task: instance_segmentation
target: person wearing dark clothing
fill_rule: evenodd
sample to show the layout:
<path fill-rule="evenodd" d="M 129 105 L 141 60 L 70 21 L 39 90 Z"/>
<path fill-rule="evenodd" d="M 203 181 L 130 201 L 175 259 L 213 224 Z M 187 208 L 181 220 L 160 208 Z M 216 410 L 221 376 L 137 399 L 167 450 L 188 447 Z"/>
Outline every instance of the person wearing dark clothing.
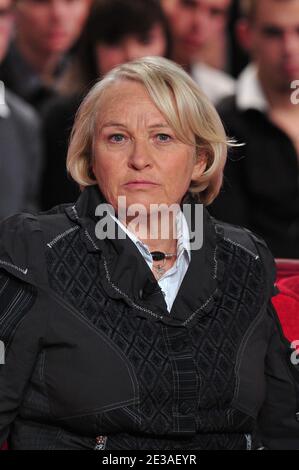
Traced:
<path fill-rule="evenodd" d="M 90 10 L 91 0 L 45 0 L 41 1 L 19 0 L 14 3 L 15 34 L 8 53 L 0 68 L 0 80 L 4 81 L 8 88 L 31 105 L 40 113 L 46 105 L 47 101 L 57 94 L 57 86 L 59 79 L 64 72 L 71 58 L 71 53 L 79 38 Z"/>
<path fill-rule="evenodd" d="M 0 220 L 15 213 L 26 210 L 37 210 L 39 207 L 40 183 L 43 164 L 43 153 L 40 122 L 37 116 L 31 107 L 21 100 L 15 95 L 7 91 L 5 93 L 5 107 L 0 105 Z"/>
<path fill-rule="evenodd" d="M 264 238 L 274 255 L 279 258 L 299 258 L 299 199 L 298 158 L 296 148 L 287 134 L 270 120 L 265 110 L 262 99 L 259 106 L 257 102 L 260 94 L 257 88 L 254 94 L 256 106 L 250 97 L 250 104 L 244 103 L 243 85 L 239 89 L 239 94 L 225 99 L 217 108 L 224 123 L 227 134 L 246 144 L 232 149 L 226 165 L 224 184 L 219 196 L 209 208 L 211 214 L 228 222 L 244 226 L 251 229 Z M 239 85 L 248 80 L 253 83 L 254 68 L 248 67 L 239 80 Z"/>
<path fill-rule="evenodd" d="M 77 199 L 80 191 L 78 185 L 68 176 L 66 168 L 66 159 L 68 144 L 76 113 L 80 105 L 81 99 L 78 95 L 73 95 L 58 98 L 52 101 L 45 114 L 43 121 L 43 134 L 46 157 L 45 167 L 44 169 L 41 188 L 41 205 L 44 211 L 62 202 L 71 202 Z"/>
<path fill-rule="evenodd" d="M 39 205 L 40 181 L 43 161 L 40 123 L 37 115 L 31 107 L 16 95 L 7 90 L 6 84 L 0 81 L 0 220 L 19 211 L 37 209 Z M 13 4 L 11 0 L 0 0 L 0 67 L 6 55 L 13 26 Z"/>
<path fill-rule="evenodd" d="M 274 0 L 243 0 L 241 4 L 244 17 L 239 20 L 238 27 L 240 42 L 249 50 L 252 62 L 247 66 L 238 79 L 236 92 L 233 98 L 224 100 L 219 109 L 228 134 L 244 145 L 229 160 L 225 171 L 226 182 L 221 195 L 210 210 L 213 215 L 231 223 L 243 225 L 256 232 L 266 240 L 275 257 L 282 258 L 299 258 L 299 141 L 298 137 L 299 117 L 299 109 L 292 99 L 294 81 L 299 77 L 299 2 L 292 0 L 281 2 Z"/>
<path fill-rule="evenodd" d="M 23 214 L 7 219 L 0 227 L 0 337 L 5 345 L 5 362 L 0 368 L 0 446 L 7 438 L 10 449 L 181 450 L 212 450 L 299 449 L 299 370 L 292 360 L 290 345 L 283 335 L 270 297 L 276 294 L 274 260 L 264 241 L 247 230 L 220 222 L 210 216 L 205 208 L 217 195 L 221 184 L 228 143 L 221 121 L 214 107 L 184 70 L 166 58 L 148 57 L 119 66 L 93 87 L 83 102 L 75 122 L 68 155 L 68 170 L 84 190 L 75 204 L 60 205 L 40 215 Z"/>
<path fill-rule="evenodd" d="M 144 261 L 131 241 L 117 240 L 112 243 L 101 243 L 93 236 L 95 222 L 91 211 L 101 202 L 96 188 L 85 189 L 76 205 L 61 206 L 51 213 L 36 217 L 25 216 L 6 224 L 0 252 L 0 264 L 6 271 L 0 271 L 1 311 L 1 338 L 8 344 L 6 364 L 0 367 L 0 443 L 9 437 L 9 449 L 76 449 L 137 450 L 254 449 L 262 447 L 272 449 L 299 449 L 299 422 L 295 419 L 298 408 L 299 379 L 297 371 L 297 402 L 286 353 L 288 346 L 283 338 L 273 308 L 264 304 L 273 293 L 274 272 L 267 249 L 260 240 L 240 229 L 232 229 L 206 216 L 206 235 L 213 238 L 203 252 L 194 253 L 189 272 L 169 316 L 161 292 L 156 290 L 149 272 L 144 270 Z M 13 244 L 21 249 L 19 259 L 9 247 Z M 13 302 L 13 313 L 4 321 L 5 312 Z M 212 257 L 217 246 L 217 258 Z M 212 274 L 217 265 L 216 278 Z M 250 306 L 241 301 L 242 296 Z"/>
<path fill-rule="evenodd" d="M 225 63 L 226 49 L 226 35 L 225 31 L 226 29 L 231 0 L 194 0 L 190 1 L 182 0 L 161 0 L 161 3 L 167 15 L 171 26 L 173 46 L 172 48 L 173 52 L 171 57 L 174 61 L 182 66 L 192 77 L 211 101 L 216 104 L 225 97 L 233 93 L 235 89 L 235 80 L 217 66 L 213 65 L 207 60 L 207 56 L 211 50 L 219 52 L 222 59 Z"/>
<path fill-rule="evenodd" d="M 42 207 L 46 210 L 59 203 L 75 201 L 78 195 L 78 190 L 67 176 L 65 166 L 69 138 L 75 115 L 83 96 L 96 81 L 116 65 L 131 60 L 147 55 L 154 55 L 169 56 L 171 51 L 171 39 L 167 21 L 159 2 L 155 0 L 106 0 L 95 2 L 85 29 L 78 49 L 77 56 L 61 84 L 61 89 L 66 96 L 58 97 L 50 102 L 43 113 L 44 119 L 44 133 L 46 160 L 41 198 L 42 202 Z"/>
<path fill-rule="evenodd" d="M 7 55 L 0 67 L 0 77 L 7 87 L 23 100 L 33 107 L 38 113 L 42 113 L 47 104 L 50 100 L 58 95 L 58 93 L 54 86 L 47 85 L 28 63 L 26 62 L 17 49 L 15 44 L 13 42 L 10 47 Z M 61 62 L 52 77 L 58 80 L 65 70 L 68 62 L 66 57 Z"/>

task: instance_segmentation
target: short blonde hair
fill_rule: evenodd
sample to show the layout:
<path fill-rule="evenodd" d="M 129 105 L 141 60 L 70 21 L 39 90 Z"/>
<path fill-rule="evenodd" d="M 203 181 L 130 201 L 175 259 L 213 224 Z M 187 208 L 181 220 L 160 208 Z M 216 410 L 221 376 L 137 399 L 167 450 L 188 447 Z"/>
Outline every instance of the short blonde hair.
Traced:
<path fill-rule="evenodd" d="M 120 80 L 133 80 L 143 84 L 155 104 L 176 134 L 178 139 L 189 145 L 194 145 L 194 140 L 190 141 L 187 136 L 194 134 L 198 155 L 207 155 L 208 164 L 205 171 L 198 180 L 191 182 L 189 191 L 197 195 L 201 203 L 207 205 L 211 203 L 219 193 L 222 184 L 224 167 L 227 155 L 227 149 L 231 142 L 227 138 L 220 118 L 214 107 L 197 85 L 182 68 L 170 60 L 159 57 L 146 57 L 116 67 L 112 70 L 92 88 L 83 101 L 77 113 L 71 136 L 67 159 L 67 170 L 75 181 L 81 186 L 94 185 L 96 181 L 91 169 L 93 156 L 93 143 L 96 129 L 97 117 L 100 107 L 100 101 L 108 87 Z"/>

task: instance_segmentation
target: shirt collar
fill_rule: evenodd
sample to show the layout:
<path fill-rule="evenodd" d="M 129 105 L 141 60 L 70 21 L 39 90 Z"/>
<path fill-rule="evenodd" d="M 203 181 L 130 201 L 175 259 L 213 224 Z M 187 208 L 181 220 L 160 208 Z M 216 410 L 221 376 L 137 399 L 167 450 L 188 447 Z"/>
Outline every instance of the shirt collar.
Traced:
<path fill-rule="evenodd" d="M 185 217 L 182 211 L 180 211 L 177 215 L 177 229 L 178 233 L 177 252 L 177 258 L 179 259 L 182 253 L 185 252 L 187 253 L 189 263 L 191 260 L 190 235 L 189 228 Z"/>
<path fill-rule="evenodd" d="M 189 263 L 191 259 L 190 238 L 189 230 L 187 222 L 185 217 L 182 211 L 179 211 L 176 217 L 176 224 L 178 236 L 177 243 L 177 260 L 181 257 L 184 252 L 186 252 L 188 257 Z M 133 242 L 138 248 L 141 253 L 145 258 L 150 256 L 150 252 L 147 245 L 140 240 L 134 233 L 127 229 L 127 227 L 116 217 L 110 213 L 110 215 L 113 219 Z"/>
<path fill-rule="evenodd" d="M 0 117 L 5 118 L 9 117 L 10 113 L 10 110 L 6 102 L 5 97 L 5 88 L 4 83 L 0 81 Z"/>
<path fill-rule="evenodd" d="M 151 318 L 166 324 L 178 326 L 194 317 L 195 310 L 199 314 L 204 314 L 210 310 L 219 292 L 219 281 L 223 275 L 223 262 L 217 255 L 218 235 L 216 231 L 214 220 L 204 207 L 203 214 L 203 243 L 200 248 L 192 249 L 192 258 L 172 308 L 172 317 L 169 317 L 164 297 L 159 289 L 154 275 L 141 257 L 135 255 L 137 247 L 131 239 L 119 237 L 115 239 L 97 239 L 95 227 L 99 220 L 95 213 L 96 207 L 105 201 L 98 187 L 96 185 L 85 188 L 75 205 L 68 204 L 63 208 L 70 220 L 82 227 L 80 235 L 89 253 L 99 253 L 103 261 L 100 265 L 102 284 L 108 295 L 113 298 L 122 299 L 130 305 L 135 305 L 134 309 L 135 315 L 147 318 L 150 313 Z M 196 200 L 189 194 L 187 202 L 191 204 L 190 221 L 186 218 L 190 234 L 194 232 L 194 213 L 196 206 Z M 147 297 L 140 298 L 141 290 Z M 193 312 L 190 319 L 190 312 Z M 199 278 L 201 282 L 196 282 Z"/>
<path fill-rule="evenodd" d="M 243 111 L 250 109 L 254 109 L 260 111 L 264 113 L 268 111 L 268 103 L 262 89 L 258 76 L 258 72 L 257 68 L 255 64 L 251 63 L 244 69 L 239 78 L 237 82 L 236 89 L 236 100 L 237 108 Z"/>

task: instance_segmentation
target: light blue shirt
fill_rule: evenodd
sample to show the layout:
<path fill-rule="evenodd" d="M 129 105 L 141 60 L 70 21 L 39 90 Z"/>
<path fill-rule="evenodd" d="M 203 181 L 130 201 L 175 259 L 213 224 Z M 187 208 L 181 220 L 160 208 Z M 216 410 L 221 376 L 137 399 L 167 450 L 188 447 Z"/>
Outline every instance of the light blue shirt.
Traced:
<path fill-rule="evenodd" d="M 171 309 L 189 265 L 191 259 L 190 238 L 188 225 L 183 212 L 179 212 L 176 217 L 177 233 L 177 257 L 173 266 L 165 272 L 163 276 L 157 281 L 161 289 L 166 302 L 169 313 Z M 152 270 L 153 261 L 148 246 L 139 239 L 120 222 L 116 217 L 111 214 L 111 216 L 115 221 L 133 242 L 136 246 L 150 268 Z"/>

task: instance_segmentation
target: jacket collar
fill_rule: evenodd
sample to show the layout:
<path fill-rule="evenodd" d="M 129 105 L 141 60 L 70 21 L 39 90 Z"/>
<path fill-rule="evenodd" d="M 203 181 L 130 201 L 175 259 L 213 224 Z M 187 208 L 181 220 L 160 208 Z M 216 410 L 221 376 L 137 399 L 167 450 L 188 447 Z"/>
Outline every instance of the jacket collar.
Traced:
<path fill-rule="evenodd" d="M 205 208 L 203 212 L 203 244 L 201 248 L 191 252 L 191 261 L 170 313 L 167 310 L 166 304 L 160 288 L 154 276 L 136 246 L 129 237 L 121 238 L 100 240 L 96 237 L 95 228 L 99 218 L 95 216 L 95 210 L 98 205 L 105 203 L 103 196 L 96 185 L 85 188 L 75 205 L 69 206 L 65 209 L 68 216 L 73 222 L 82 226 L 81 235 L 89 252 L 100 253 L 105 263 L 102 281 L 106 287 L 107 293 L 113 297 L 121 297 L 128 301 L 128 296 L 132 305 L 138 306 L 137 310 L 140 316 L 148 316 L 150 311 L 155 313 L 154 318 L 163 322 L 180 325 L 189 323 L 195 316 L 208 312 L 219 292 L 217 278 L 221 263 L 217 261 L 217 234 L 213 220 Z M 195 202 L 190 198 L 191 210 L 195 209 Z"/>

